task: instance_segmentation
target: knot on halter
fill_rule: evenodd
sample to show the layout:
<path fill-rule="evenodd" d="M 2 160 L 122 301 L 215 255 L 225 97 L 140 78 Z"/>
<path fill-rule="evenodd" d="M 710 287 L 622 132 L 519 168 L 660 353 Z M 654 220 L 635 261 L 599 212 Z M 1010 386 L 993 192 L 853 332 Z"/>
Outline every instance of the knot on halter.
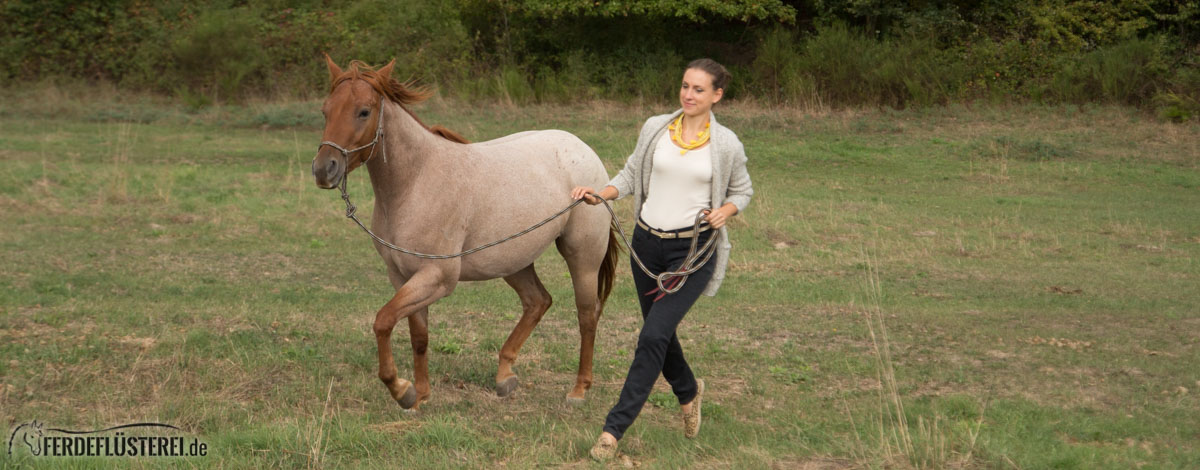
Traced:
<path fill-rule="evenodd" d="M 342 198 L 345 202 L 346 206 L 346 217 L 357 220 L 355 217 L 357 208 L 350 200 L 347 191 L 347 177 L 343 176 L 342 180 L 339 186 Z"/>
<path fill-rule="evenodd" d="M 342 154 L 344 158 L 349 159 L 349 155 L 367 148 L 373 149 L 370 154 L 361 164 L 368 163 L 375 153 L 375 147 L 379 142 L 383 134 L 383 100 L 380 101 L 378 116 L 378 123 L 374 138 L 371 142 L 356 148 L 348 150 L 336 143 L 331 141 L 323 141 L 318 145 L 318 150 L 324 146 L 329 146 L 334 148 Z M 382 152 L 385 163 L 386 161 L 386 147 Z"/>

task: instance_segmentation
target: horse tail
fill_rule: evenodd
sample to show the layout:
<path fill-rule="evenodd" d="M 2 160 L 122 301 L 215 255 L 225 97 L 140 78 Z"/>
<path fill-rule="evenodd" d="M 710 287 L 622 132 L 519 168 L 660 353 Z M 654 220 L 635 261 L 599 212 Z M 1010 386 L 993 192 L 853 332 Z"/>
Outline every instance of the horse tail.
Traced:
<path fill-rule="evenodd" d="M 598 278 L 598 294 L 601 306 L 605 304 L 614 284 L 617 265 L 620 256 L 621 246 L 618 240 L 618 235 L 615 229 L 610 227 L 610 231 L 607 251 L 601 265 Z"/>

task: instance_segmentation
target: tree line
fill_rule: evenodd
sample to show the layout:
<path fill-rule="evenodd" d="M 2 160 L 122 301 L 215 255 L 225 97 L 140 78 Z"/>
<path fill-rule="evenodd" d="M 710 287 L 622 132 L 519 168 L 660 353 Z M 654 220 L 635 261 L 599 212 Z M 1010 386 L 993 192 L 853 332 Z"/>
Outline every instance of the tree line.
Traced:
<path fill-rule="evenodd" d="M 1170 119 L 1185 120 L 1200 113 L 1200 0 L 792 0 L 364 0 L 356 1 L 112 0 L 108 1 L 0 0 L 0 84 L 65 77 L 112 82 L 123 88 L 154 91 L 200 102 L 243 100 L 248 97 L 304 97 L 324 94 L 326 76 L 319 59 L 325 51 L 342 63 L 352 58 L 379 65 L 395 57 L 398 72 L 438 87 L 442 93 L 465 99 L 497 99 L 516 103 L 577 101 L 591 99 L 658 100 L 672 97 L 681 66 L 703 55 L 727 64 L 735 78 L 727 93 L 732 98 L 795 106 L 918 106 L 977 100 L 1128 104 L 1153 110 Z"/>

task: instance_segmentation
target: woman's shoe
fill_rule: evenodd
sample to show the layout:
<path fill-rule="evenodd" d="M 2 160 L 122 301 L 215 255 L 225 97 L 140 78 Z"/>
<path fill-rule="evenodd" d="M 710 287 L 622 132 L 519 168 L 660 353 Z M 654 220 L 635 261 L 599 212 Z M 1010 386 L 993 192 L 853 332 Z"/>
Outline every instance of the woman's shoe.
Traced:
<path fill-rule="evenodd" d="M 686 438 L 693 438 L 698 434 L 701 423 L 701 413 L 702 397 L 704 390 L 704 384 L 703 380 L 697 380 L 697 393 L 691 403 L 691 410 L 683 415 L 684 427 L 684 434 Z"/>
<path fill-rule="evenodd" d="M 602 434 L 590 451 L 589 454 L 591 458 L 599 462 L 604 462 L 610 460 L 616 456 L 618 445 L 616 439 L 609 440 L 605 439 L 605 435 Z"/>

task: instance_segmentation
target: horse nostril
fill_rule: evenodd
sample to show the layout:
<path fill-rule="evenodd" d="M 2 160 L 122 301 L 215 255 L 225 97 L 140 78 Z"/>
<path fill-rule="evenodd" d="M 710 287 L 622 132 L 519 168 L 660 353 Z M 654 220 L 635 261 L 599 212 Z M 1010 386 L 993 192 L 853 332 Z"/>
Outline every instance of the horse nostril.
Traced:
<path fill-rule="evenodd" d="M 337 167 L 337 161 L 331 159 L 328 164 L 327 167 L 327 174 L 332 174 L 336 171 Z"/>

